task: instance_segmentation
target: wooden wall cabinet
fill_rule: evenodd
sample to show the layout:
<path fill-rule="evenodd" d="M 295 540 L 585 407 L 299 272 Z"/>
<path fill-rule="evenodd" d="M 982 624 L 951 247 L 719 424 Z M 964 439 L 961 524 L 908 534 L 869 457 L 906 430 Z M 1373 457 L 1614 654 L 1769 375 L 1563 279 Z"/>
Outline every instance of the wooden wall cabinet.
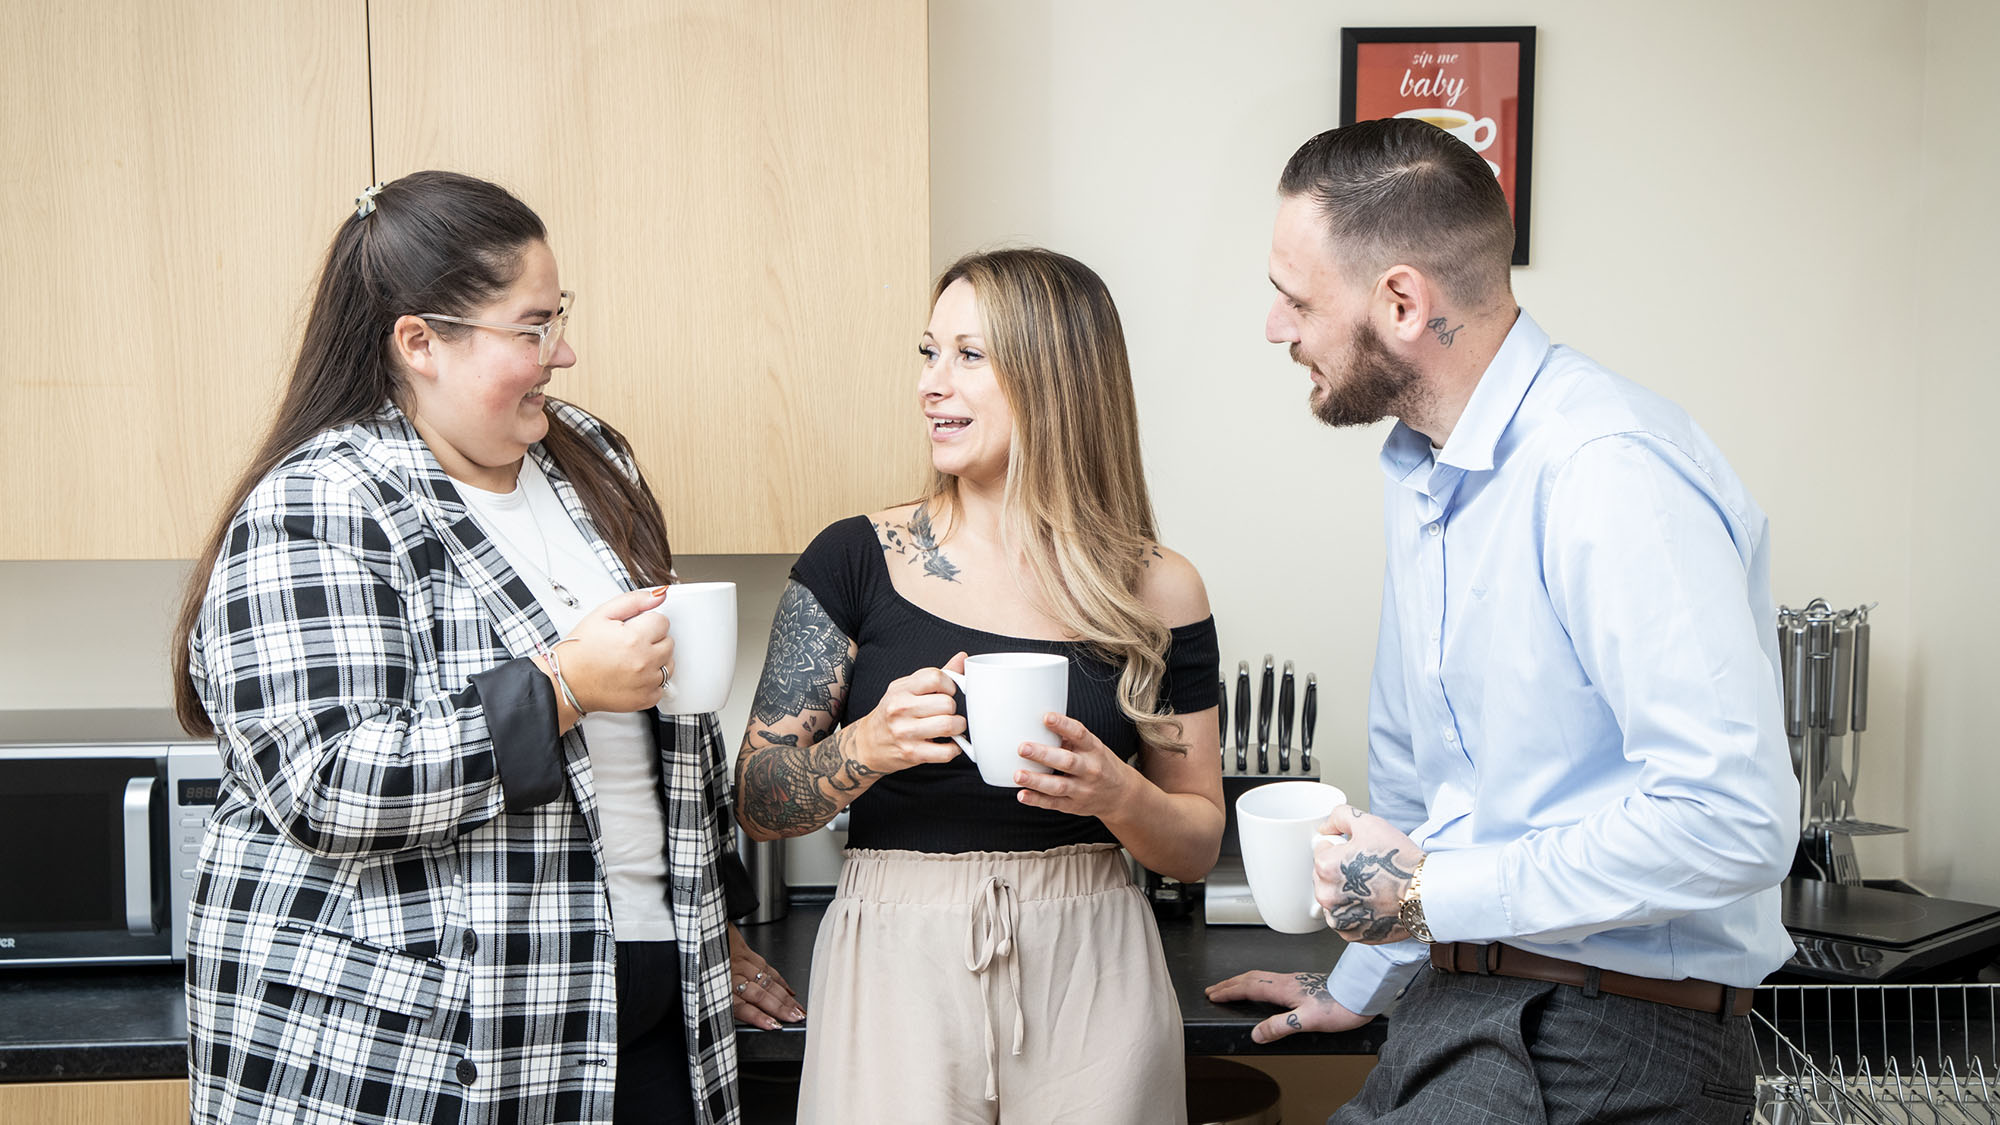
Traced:
<path fill-rule="evenodd" d="M 581 359 L 551 387 L 627 433 L 662 500 L 676 553 L 797 552 L 825 522 L 914 496 L 925 468 L 914 345 L 927 313 L 928 247 L 927 31 L 924 0 L 528 0 L 499 7 L 474 0 L 363 0 L 339 4 L 122 2 L 74 6 L 11 4 L 20 46 L 2 84 L 10 107 L 0 137 L 15 159 L 0 182 L 0 231 L 9 247 L 0 286 L 17 319 L 16 350 L 0 384 L 29 417 L 27 440 L 0 444 L 0 558 L 188 558 L 275 403 L 324 246 L 362 185 L 426 167 L 460 170 L 507 184 L 546 219 L 565 286 L 580 293 L 569 335 Z"/>
<path fill-rule="evenodd" d="M 365 9 L 361 4 L 115 0 L 57 4 L 7 3 L 8 65 L 0 70 L 0 246 L 0 307 L 9 310 L 0 393 L 24 424 L 0 444 L 0 559 L 189 557 L 266 419 L 297 336 L 307 287 L 335 223 L 369 170 Z"/>

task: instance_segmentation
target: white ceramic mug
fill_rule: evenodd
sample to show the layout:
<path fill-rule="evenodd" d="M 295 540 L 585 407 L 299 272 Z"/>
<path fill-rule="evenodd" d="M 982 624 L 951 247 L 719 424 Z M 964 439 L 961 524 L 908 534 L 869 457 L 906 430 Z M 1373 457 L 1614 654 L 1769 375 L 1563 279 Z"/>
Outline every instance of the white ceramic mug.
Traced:
<path fill-rule="evenodd" d="M 1019 788 L 1014 778 L 1017 771 L 1056 772 L 1021 756 L 1018 749 L 1025 741 L 1060 747 L 1061 739 L 1044 725 L 1043 716 L 1050 712 L 1066 714 L 1069 670 L 1066 656 L 1042 653 L 1012 652 L 969 656 L 963 675 L 944 668 L 963 696 L 968 737 L 953 735 L 953 739 L 978 768 L 982 778 L 988 785 Z"/>
<path fill-rule="evenodd" d="M 669 584 L 664 602 L 653 610 L 667 617 L 674 646 L 674 670 L 657 710 L 668 715 L 705 714 L 720 711 L 729 697 L 735 669 L 737 637 L 736 586 L 734 582 L 696 582 Z"/>
<path fill-rule="evenodd" d="M 1497 123 L 1491 118 L 1477 118 L 1461 110 L 1443 107 L 1408 109 L 1395 115 L 1400 118 L 1414 118 L 1422 120 L 1448 131 L 1475 151 L 1483 151 L 1493 143 L 1497 133 Z"/>
<path fill-rule="evenodd" d="M 1319 834 L 1318 830 L 1334 809 L 1346 803 L 1345 793 L 1337 787 L 1312 780 L 1264 783 L 1240 794 L 1236 803 L 1238 837 L 1246 875 L 1260 915 L 1269 928 L 1286 933 L 1310 933 L 1322 927 L 1322 909 L 1314 896 L 1315 844 L 1322 839 L 1344 842 L 1346 837 Z"/>

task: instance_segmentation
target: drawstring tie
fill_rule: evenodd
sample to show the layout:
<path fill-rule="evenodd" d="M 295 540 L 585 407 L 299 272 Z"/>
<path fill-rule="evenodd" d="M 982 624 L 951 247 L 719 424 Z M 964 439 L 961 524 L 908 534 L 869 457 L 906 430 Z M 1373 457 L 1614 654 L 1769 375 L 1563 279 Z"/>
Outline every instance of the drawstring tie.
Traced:
<path fill-rule="evenodd" d="M 987 878 L 973 901 L 966 950 L 966 968 L 979 975 L 984 1013 L 984 1041 L 988 1066 L 985 1094 L 986 1101 L 997 1101 L 997 1049 L 992 1025 L 991 976 L 989 971 L 996 956 L 1006 961 L 1014 998 L 1013 1040 L 1012 1055 L 1021 1055 L 1026 1023 L 1022 1007 L 1019 959 L 1015 954 L 1015 931 L 1018 919 L 1018 901 L 1015 888 L 1002 877 L 995 875 Z"/>

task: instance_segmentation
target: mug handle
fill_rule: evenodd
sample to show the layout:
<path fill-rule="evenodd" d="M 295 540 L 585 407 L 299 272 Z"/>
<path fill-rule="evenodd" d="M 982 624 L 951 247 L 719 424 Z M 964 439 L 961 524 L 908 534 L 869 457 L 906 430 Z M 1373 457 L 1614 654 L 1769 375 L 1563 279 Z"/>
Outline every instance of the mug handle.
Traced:
<path fill-rule="evenodd" d="M 1497 133 L 1497 124 L 1491 117 L 1479 119 L 1473 123 L 1469 130 L 1475 138 L 1470 145 L 1475 151 L 1483 151 L 1492 144 Z M 1484 138 L 1478 140 L 1482 127 L 1484 131 Z"/>
<path fill-rule="evenodd" d="M 976 764 L 978 760 L 972 745 L 966 737 L 959 735 L 950 735 L 951 739 L 958 745 L 967 758 Z M 967 681 L 963 675 L 941 666 L 939 670 L 952 680 L 962 694 L 968 689 Z"/>
<path fill-rule="evenodd" d="M 1323 842 L 1340 843 L 1348 842 L 1348 836 L 1336 834 L 1325 834 L 1315 833 L 1312 838 L 1311 843 L 1317 855 L 1317 845 Z M 1310 907 L 1309 914 L 1311 918 L 1320 919 L 1324 917 L 1324 907 L 1315 899 Z"/>

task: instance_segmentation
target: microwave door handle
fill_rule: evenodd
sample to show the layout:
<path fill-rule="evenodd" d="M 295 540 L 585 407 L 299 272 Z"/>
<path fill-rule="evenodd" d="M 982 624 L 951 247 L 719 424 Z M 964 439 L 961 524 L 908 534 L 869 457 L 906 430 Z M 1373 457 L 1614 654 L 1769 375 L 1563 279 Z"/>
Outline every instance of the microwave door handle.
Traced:
<path fill-rule="evenodd" d="M 129 932 L 134 935 L 150 935 L 157 932 L 153 910 L 152 843 L 151 813 L 155 781 L 149 777 L 130 779 L 125 787 L 123 805 L 125 897 L 126 917 Z"/>

